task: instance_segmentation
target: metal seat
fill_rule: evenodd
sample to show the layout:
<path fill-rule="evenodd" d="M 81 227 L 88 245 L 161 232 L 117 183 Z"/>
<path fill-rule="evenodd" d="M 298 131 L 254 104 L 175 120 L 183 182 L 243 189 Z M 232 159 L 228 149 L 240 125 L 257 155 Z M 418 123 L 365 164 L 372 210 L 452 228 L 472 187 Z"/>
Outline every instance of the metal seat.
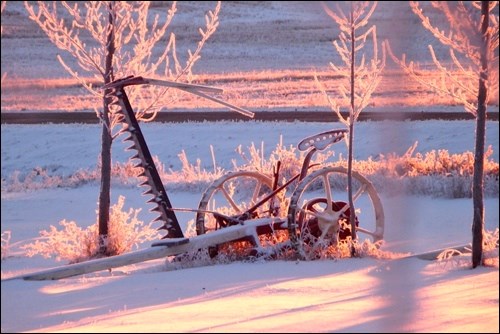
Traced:
<path fill-rule="evenodd" d="M 301 151 L 305 151 L 312 147 L 320 151 L 326 149 L 330 145 L 339 141 L 343 139 L 348 131 L 347 129 L 335 129 L 332 130 L 313 135 L 302 140 L 298 145 L 298 149 Z"/>

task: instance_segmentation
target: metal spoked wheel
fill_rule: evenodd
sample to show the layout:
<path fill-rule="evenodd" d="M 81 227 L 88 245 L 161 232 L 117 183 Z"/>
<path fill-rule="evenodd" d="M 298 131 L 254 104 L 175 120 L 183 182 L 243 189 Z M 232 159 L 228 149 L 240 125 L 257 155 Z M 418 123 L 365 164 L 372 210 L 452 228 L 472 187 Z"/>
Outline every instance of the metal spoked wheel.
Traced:
<path fill-rule="evenodd" d="M 298 185 L 291 198 L 287 217 L 289 237 L 292 245 L 299 257 L 306 259 L 315 259 L 317 250 L 335 244 L 339 240 L 345 239 L 351 235 L 350 210 L 347 189 L 347 169 L 343 167 L 328 167 L 313 172 L 304 178 Z M 355 206 L 357 233 L 363 233 L 371 236 L 374 242 L 382 239 L 384 231 L 384 213 L 381 201 L 372 183 L 356 171 L 352 171 L 353 201 Z"/>
<path fill-rule="evenodd" d="M 272 192 L 272 178 L 258 172 L 246 171 L 240 171 L 227 174 L 214 182 L 204 193 L 198 207 L 198 212 L 196 216 L 196 230 L 198 235 L 212 232 L 230 225 L 224 217 L 233 217 L 243 221 L 247 219 L 266 217 L 272 216 L 276 209 L 273 199 L 264 203 L 248 215 L 243 215 L 246 211 Z M 237 243 L 239 248 L 249 248 L 254 241 L 250 240 L 239 240 Z M 220 247 L 213 247 L 209 248 L 209 253 L 212 257 L 218 254 Z"/>

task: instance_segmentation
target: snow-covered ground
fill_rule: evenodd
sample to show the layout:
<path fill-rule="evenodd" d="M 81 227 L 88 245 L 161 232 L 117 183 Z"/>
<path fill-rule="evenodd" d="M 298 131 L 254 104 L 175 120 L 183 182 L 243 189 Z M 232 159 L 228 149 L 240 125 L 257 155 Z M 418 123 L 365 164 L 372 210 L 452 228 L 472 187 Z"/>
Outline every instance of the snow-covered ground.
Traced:
<path fill-rule="evenodd" d="M 432 262 L 412 258 L 384 260 L 367 257 L 332 260 L 236 262 L 179 269 L 180 265 L 162 259 L 56 281 L 1 280 L 1 332 L 375 332 L 499 332 L 499 276 L 497 251 L 493 266 L 470 269 L 470 256 L 456 257 L 448 261 Z M 34 191 L 9 192 L 4 190 L 4 182 L 17 171 L 25 174 L 39 167 L 57 175 L 69 175 L 81 168 L 95 168 L 99 149 L 100 127 L 96 125 L 1 125 L 1 220 L 2 232 L 11 231 L 10 257 L 1 261 L 2 279 L 63 264 L 40 256 L 26 257 L 17 247 L 64 219 L 76 221 L 82 228 L 95 223 L 99 185 L 91 183 L 74 188 L 52 188 Z M 226 2 L 222 10 L 220 34 L 206 50 L 199 65 L 206 75 L 239 75 L 247 79 L 256 71 L 295 71 L 326 66 L 333 56 L 331 23 L 317 3 L 295 2 Z M 143 124 L 142 128 L 151 152 L 168 168 L 180 170 L 178 155 L 183 149 L 191 162 L 201 159 L 202 168 L 213 169 L 212 145 L 217 166 L 231 171 L 233 161 L 241 158 L 235 148 L 264 143 L 265 154 L 269 154 L 281 139 L 284 145 L 294 145 L 305 136 L 342 126 L 329 123 L 206 122 L 171 124 Z M 25 14 L 20 3 L 9 2 L 2 16 L 2 73 L 7 72 L 6 82 L 2 82 L 2 110 L 45 110 L 52 104 L 58 111 L 80 102 L 73 84 L 62 85 L 56 91 L 44 86 L 46 80 L 68 78 L 54 58 L 57 51 L 34 26 L 24 24 Z M 471 242 L 472 200 L 381 193 L 386 220 L 383 250 L 407 255 Z M 393 152 L 400 155 L 418 140 L 417 153 L 443 149 L 453 153 L 473 152 L 475 125 L 472 121 L 428 121 L 424 122 L 366 122 L 355 124 L 355 159 L 363 159 Z M 373 18 L 382 39 L 393 35 L 395 22 L 405 21 L 405 28 L 414 38 L 394 48 L 398 52 L 405 51 L 415 59 L 429 61 L 426 45 L 431 41 L 429 34 L 416 32 L 423 30 L 404 2 L 381 2 Z M 126 208 L 143 208 L 138 217 L 148 223 L 153 217 L 139 187 L 115 185 L 112 190 L 112 204 L 123 194 Z M 174 207 L 196 208 L 201 196 L 199 192 L 178 190 L 169 193 Z M 499 227 L 499 197 L 485 198 L 485 228 L 491 232 Z M 493 161 L 499 161 L 499 122 L 487 122 L 486 144 L 493 147 Z M 420 89 L 411 98 L 427 108 L 445 110 L 458 107 L 432 99 Z M 193 2 L 181 2 L 178 15 L 191 25 L 190 17 L 204 12 Z M 402 107 L 405 99 L 396 93 L 384 95 L 382 106 Z M 130 155 L 120 141 L 113 148 L 113 161 L 126 162 Z M 195 214 L 182 212 L 178 214 L 183 229 Z M 332 147 L 336 158 L 341 154 L 346 157 L 346 146 L 340 143 Z M 17 80 L 34 80 L 30 89 L 16 88 Z M 252 90 L 252 81 L 236 80 L 241 90 Z M 289 93 L 300 89 L 288 81 L 278 77 Z M 273 97 L 255 89 L 260 98 L 271 106 Z M 71 98 L 60 99 L 69 89 Z M 244 98 L 233 102 L 246 106 Z"/>
<path fill-rule="evenodd" d="M 54 282 L 2 281 L 2 331 L 61 331 L 102 332 L 125 331 L 203 332 L 374 331 L 424 331 L 498 332 L 498 267 L 487 267 L 471 270 L 469 256 L 445 262 L 431 262 L 415 259 L 399 260 L 355 259 L 325 260 L 310 262 L 256 261 L 179 269 L 174 263 L 158 260 Z M 324 131 L 332 127 L 331 123 L 282 123 L 236 122 L 206 123 L 144 124 L 143 130 L 151 152 L 174 170 L 180 169 L 178 155 L 183 149 L 191 160 L 200 158 L 205 169 L 211 169 L 210 144 L 214 150 L 217 165 L 229 171 L 238 145 L 245 147 L 263 142 L 267 155 L 281 139 L 288 146 L 312 133 Z M 415 253 L 471 242 L 472 200 L 381 194 L 386 217 L 385 250 L 400 253 Z M 99 125 L 60 125 L 2 126 L 2 179 L 16 170 L 27 172 L 37 167 L 50 168 L 56 173 L 69 174 L 80 168 L 94 168 L 98 149 Z M 11 230 L 11 244 L 37 237 L 40 230 L 44 230 L 64 219 L 76 221 L 81 227 L 94 224 L 98 185 L 93 183 L 73 189 L 50 189 L 31 192 L 2 192 L 2 231 Z M 364 159 L 377 153 L 402 153 L 416 140 L 420 142 L 418 149 L 425 153 L 436 148 L 459 152 L 472 151 L 473 121 L 428 121 L 424 122 L 370 122 L 358 124 L 357 158 Z M 39 256 L 27 258 L 19 253 L 19 248 L 12 247 L 13 256 L 2 261 L 2 278 L 47 268 L 62 264 Z M 141 189 L 134 186 L 115 186 L 112 191 L 112 204 L 121 195 L 126 197 L 126 208 L 144 208 L 138 217 L 146 223 L 153 218 Z M 174 207 L 196 208 L 202 194 L 195 192 L 177 191 L 169 193 Z M 492 231 L 499 227 L 498 198 L 486 198 L 486 229 Z M 487 144 L 492 145 L 498 162 L 498 123 L 488 122 Z M 114 150 L 114 160 L 125 162 L 129 156 L 119 141 Z M 194 217 L 194 213 L 178 213 L 183 229 Z M 341 143 L 332 147 L 336 156 L 346 153 L 345 145 Z"/>

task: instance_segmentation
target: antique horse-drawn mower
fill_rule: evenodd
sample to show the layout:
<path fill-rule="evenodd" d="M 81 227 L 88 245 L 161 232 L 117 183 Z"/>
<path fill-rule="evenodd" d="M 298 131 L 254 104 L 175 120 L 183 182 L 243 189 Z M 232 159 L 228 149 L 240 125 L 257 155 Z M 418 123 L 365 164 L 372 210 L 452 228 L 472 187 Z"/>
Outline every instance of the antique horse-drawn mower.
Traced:
<path fill-rule="evenodd" d="M 155 220 L 161 223 L 160 229 L 166 230 L 166 235 L 149 248 L 107 258 L 97 259 L 24 275 L 20 277 L 29 280 L 57 279 L 190 252 L 205 251 L 213 258 L 221 252 L 237 250 L 253 256 L 265 255 L 272 256 L 278 252 L 289 252 L 299 259 L 313 259 L 318 248 L 334 244 L 351 235 L 351 227 L 370 236 L 374 242 L 382 239 L 384 231 L 384 213 L 380 199 L 373 185 L 363 176 L 356 171 L 352 172 L 353 201 L 355 205 L 355 224 L 350 221 L 351 211 L 346 190 L 347 184 L 347 169 L 343 167 L 324 167 L 310 163 L 314 154 L 345 138 L 347 130 L 339 129 L 328 131 L 305 138 L 298 145 L 299 150 L 306 152 L 300 172 L 284 181 L 280 173 L 280 162 L 276 165 L 272 175 L 249 171 L 232 172 L 213 182 L 203 194 L 197 209 L 179 209 L 173 208 L 157 170 L 124 88 L 131 85 L 157 85 L 175 88 L 209 99 L 251 117 L 252 113 L 210 96 L 205 93 L 221 93 L 222 89 L 205 86 L 180 83 L 131 76 L 113 82 L 103 87 L 108 91 L 116 112 L 120 113 L 123 129 L 129 136 L 124 140 L 132 143 L 128 150 L 137 151 L 132 158 L 139 161 L 137 166 L 142 168 L 141 176 L 144 180 L 140 185 L 148 188 L 143 194 L 151 197 L 147 202 L 155 205 L 151 210 L 160 214 Z M 196 216 L 196 236 L 186 239 L 176 216 L 176 210 L 193 211 Z M 291 188 L 292 196 L 286 199 L 285 192 Z"/>

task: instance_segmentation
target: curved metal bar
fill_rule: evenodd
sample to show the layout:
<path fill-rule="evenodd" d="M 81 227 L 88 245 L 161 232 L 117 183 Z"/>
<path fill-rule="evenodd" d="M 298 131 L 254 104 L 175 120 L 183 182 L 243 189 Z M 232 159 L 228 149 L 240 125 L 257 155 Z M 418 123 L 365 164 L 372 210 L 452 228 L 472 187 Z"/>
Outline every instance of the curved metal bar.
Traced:
<path fill-rule="evenodd" d="M 243 108 L 234 105 L 217 98 L 211 96 L 202 92 L 222 93 L 224 89 L 220 88 L 186 83 L 174 82 L 174 81 L 146 78 L 139 76 L 129 76 L 124 78 L 116 80 L 103 86 L 102 89 L 107 89 L 130 86 L 133 85 L 145 85 L 147 84 L 161 86 L 175 88 L 204 98 L 210 100 L 227 107 L 250 118 L 254 118 L 254 113 Z"/>

